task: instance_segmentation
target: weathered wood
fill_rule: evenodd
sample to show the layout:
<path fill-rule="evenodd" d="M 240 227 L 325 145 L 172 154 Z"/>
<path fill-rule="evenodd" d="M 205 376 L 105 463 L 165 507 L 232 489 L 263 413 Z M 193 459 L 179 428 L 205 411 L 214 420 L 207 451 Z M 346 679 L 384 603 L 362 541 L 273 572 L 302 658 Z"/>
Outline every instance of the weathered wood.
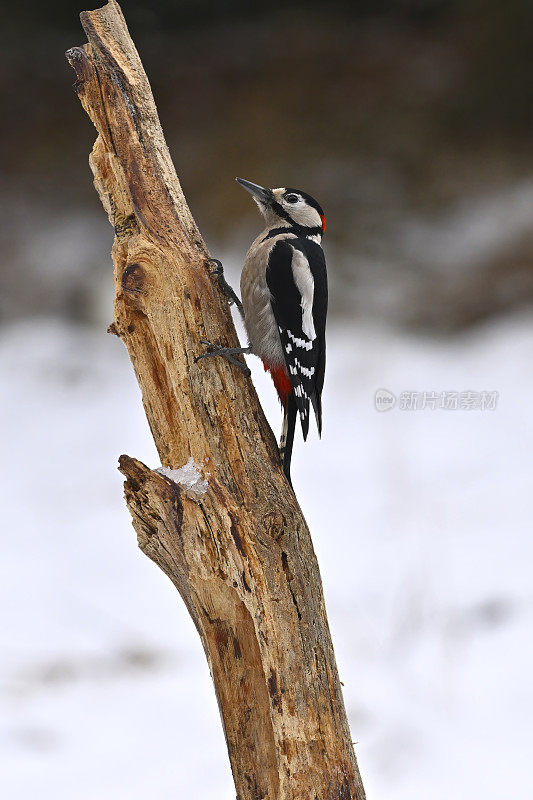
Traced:
<path fill-rule="evenodd" d="M 80 15 L 89 43 L 66 54 L 78 77 L 74 88 L 99 133 L 90 158 L 96 189 L 114 227 L 115 317 L 111 329 L 126 345 L 140 386 L 146 413 L 163 465 L 178 469 L 192 456 L 208 475 L 209 489 L 199 497 L 126 455 L 120 458 L 120 469 L 126 477 L 125 494 L 141 548 L 174 581 L 198 629 L 214 681 L 239 800 L 338 799 L 363 800 L 364 794 L 351 741 L 325 610 L 319 571 L 306 522 L 281 470 L 276 442 L 263 414 L 250 379 L 221 359 L 193 360 L 202 350 L 199 339 L 238 344 L 225 299 L 211 276 L 207 250 L 187 206 L 162 133 L 150 87 L 117 2 L 112 0 L 103 8 Z"/>

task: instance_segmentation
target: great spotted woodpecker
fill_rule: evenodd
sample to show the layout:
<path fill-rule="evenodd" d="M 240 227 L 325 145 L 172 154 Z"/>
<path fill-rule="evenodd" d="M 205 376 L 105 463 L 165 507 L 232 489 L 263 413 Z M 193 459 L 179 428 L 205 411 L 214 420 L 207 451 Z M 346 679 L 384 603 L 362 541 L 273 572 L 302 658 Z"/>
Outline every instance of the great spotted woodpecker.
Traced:
<path fill-rule="evenodd" d="M 244 364 L 232 356 L 238 353 L 252 353 L 260 357 L 272 378 L 284 412 L 280 449 L 285 475 L 291 484 L 290 467 L 297 413 L 300 417 L 304 441 L 308 435 L 310 403 L 314 408 L 319 435 L 322 428 L 321 396 L 325 370 L 325 333 L 328 297 L 326 265 L 321 243 L 325 228 L 325 219 L 321 207 L 311 196 L 300 190 L 286 188 L 268 189 L 237 177 L 238 183 L 252 195 L 266 221 L 266 226 L 252 244 L 247 254 L 241 277 L 242 304 L 225 280 L 219 261 L 217 274 L 230 302 L 235 302 L 243 316 L 249 342 L 248 348 L 222 348 L 205 341 L 211 350 L 198 357 L 222 355 L 234 364 L 248 371 Z"/>

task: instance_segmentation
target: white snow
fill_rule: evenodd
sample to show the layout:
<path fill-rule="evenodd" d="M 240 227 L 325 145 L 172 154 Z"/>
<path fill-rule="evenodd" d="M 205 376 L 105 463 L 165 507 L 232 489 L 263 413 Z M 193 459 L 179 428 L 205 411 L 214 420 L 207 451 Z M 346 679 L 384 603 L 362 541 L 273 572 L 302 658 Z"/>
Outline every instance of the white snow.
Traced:
<path fill-rule="evenodd" d="M 312 433 L 306 445 L 296 436 L 293 483 L 311 528 L 321 568 L 330 623 L 352 731 L 368 797 L 377 800 L 468 798 L 530 800 L 533 794 L 530 764 L 533 675 L 531 561 L 533 550 L 531 515 L 533 360 L 533 319 L 521 316 L 504 319 L 467 336 L 431 341 L 373 327 L 330 327 L 322 442 Z M 157 458 L 127 355 L 117 338 L 44 320 L 0 330 L 0 418 L 2 422 L 0 608 L 0 793 L 10 800 L 52 797 L 56 800 L 170 800 L 177 797 L 230 800 L 234 793 L 216 701 L 199 639 L 175 589 L 157 567 L 138 551 L 116 465 L 121 452 L 153 464 Z M 495 411 L 375 411 L 374 396 L 379 388 L 399 396 L 402 391 L 494 390 L 500 393 Z M 253 377 L 277 433 L 281 425 L 280 407 L 261 365 L 252 360 Z"/>
<path fill-rule="evenodd" d="M 168 478 L 196 496 L 201 496 L 205 494 L 208 489 L 208 472 L 205 477 L 202 476 L 201 469 L 195 462 L 191 456 L 187 463 L 180 468 L 174 469 L 166 467 L 159 467 L 154 471 Z"/>

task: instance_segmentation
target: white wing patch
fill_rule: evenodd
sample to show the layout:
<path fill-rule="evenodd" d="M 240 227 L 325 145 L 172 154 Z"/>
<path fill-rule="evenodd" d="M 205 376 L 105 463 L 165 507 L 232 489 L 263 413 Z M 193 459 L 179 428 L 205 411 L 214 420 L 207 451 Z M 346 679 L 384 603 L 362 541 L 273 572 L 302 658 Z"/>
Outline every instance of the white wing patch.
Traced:
<path fill-rule="evenodd" d="M 304 349 L 308 351 L 312 349 L 312 341 L 307 341 L 296 336 L 289 330 L 287 328 L 287 334 L 292 341 L 296 346 Z"/>
<path fill-rule="evenodd" d="M 314 326 L 313 317 L 314 281 L 307 259 L 301 251 L 292 247 L 293 252 L 292 263 L 292 270 L 295 283 L 301 295 L 302 319 L 302 332 L 312 341 L 316 338 L 316 334 Z"/>
<path fill-rule="evenodd" d="M 295 362 L 296 368 L 300 370 L 304 376 L 308 377 L 306 378 L 311 378 L 315 372 L 315 367 L 306 368 L 305 366 L 301 364 L 297 358 L 296 357 Z"/>

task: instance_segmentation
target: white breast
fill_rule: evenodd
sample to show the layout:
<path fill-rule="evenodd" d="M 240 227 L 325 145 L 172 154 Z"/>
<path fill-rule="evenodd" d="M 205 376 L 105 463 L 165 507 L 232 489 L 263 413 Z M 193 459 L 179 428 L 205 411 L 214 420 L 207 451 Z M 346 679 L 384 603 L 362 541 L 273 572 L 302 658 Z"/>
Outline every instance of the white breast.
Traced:
<path fill-rule="evenodd" d="M 246 257 L 241 277 L 241 294 L 245 315 L 245 324 L 250 344 L 254 353 L 266 361 L 277 364 L 284 364 L 284 357 L 277 324 L 271 306 L 271 296 L 266 280 L 266 270 L 271 249 L 280 237 L 274 237 L 263 241 L 269 230 L 265 230 L 259 235 L 250 248 Z"/>

